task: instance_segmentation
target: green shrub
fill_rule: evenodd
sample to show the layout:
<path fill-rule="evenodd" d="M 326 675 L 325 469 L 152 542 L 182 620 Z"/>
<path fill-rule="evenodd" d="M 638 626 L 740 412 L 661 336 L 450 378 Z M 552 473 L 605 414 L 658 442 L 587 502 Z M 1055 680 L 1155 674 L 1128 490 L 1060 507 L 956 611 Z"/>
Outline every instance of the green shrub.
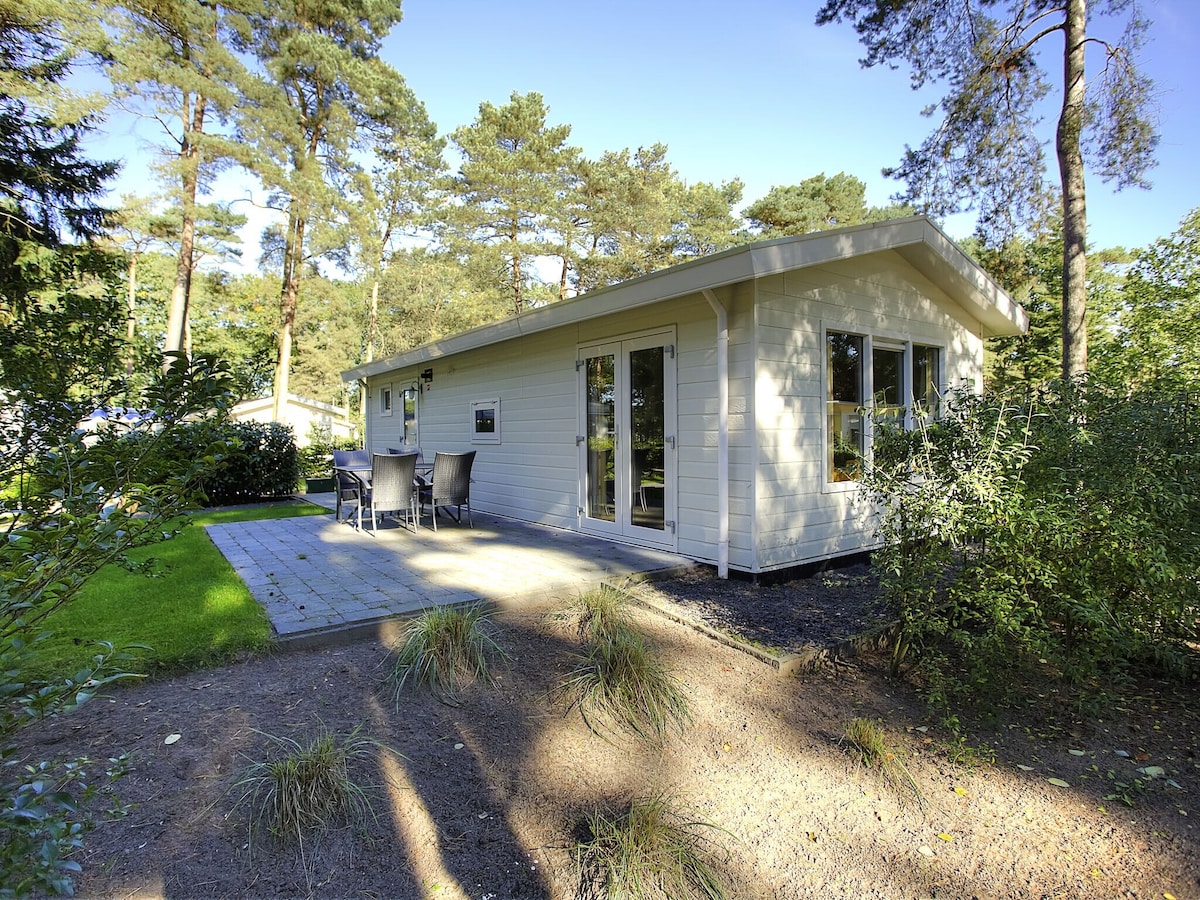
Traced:
<path fill-rule="evenodd" d="M 668 730 L 673 726 L 679 730 L 690 720 L 690 712 L 682 686 L 666 670 L 640 634 L 628 627 L 594 635 L 583 653 L 576 654 L 574 667 L 558 688 L 559 695 L 567 700 L 568 711 L 577 706 L 589 728 L 599 735 L 602 725 L 609 724 L 660 745 L 664 743 Z"/>
<path fill-rule="evenodd" d="M 577 895 L 581 898 L 618 897 L 633 899 L 658 898 L 665 900 L 723 900 L 729 893 L 713 859 L 719 849 L 703 832 L 717 831 L 716 827 L 678 810 L 669 798 L 660 794 L 645 798 L 635 798 L 618 810 L 596 810 L 586 815 L 581 825 L 582 834 L 571 850 L 580 875 Z"/>
<path fill-rule="evenodd" d="M 1200 602 L 1200 447 L 1197 402 L 1183 397 L 1120 393 L 1091 384 L 1050 391 L 1021 401 L 955 395 L 947 399 L 944 419 L 926 428 L 907 433 L 881 427 L 865 488 L 882 511 L 883 548 L 873 555 L 883 589 L 900 613 L 901 629 L 893 660 L 897 669 L 911 651 L 930 696 L 944 706 L 956 696 L 1003 696 L 1023 665 L 1047 666 L 1074 680 L 1103 672 L 1111 675 L 1148 663 L 1182 674 L 1193 662 Z"/>
<path fill-rule="evenodd" d="M 332 477 L 332 454 L 334 450 L 353 450 L 360 446 L 357 438 L 348 438 L 334 439 L 330 426 L 313 423 L 310 427 L 307 445 L 299 450 L 300 476 L 307 478 L 325 478 Z"/>
<path fill-rule="evenodd" d="M 477 679 L 493 685 L 492 664 L 505 655 L 489 629 L 490 621 L 482 605 L 478 604 L 466 608 L 438 607 L 427 611 L 407 625 L 395 650 L 395 660 L 387 678 L 397 705 L 405 686 L 411 680 L 415 685 L 427 687 L 443 702 L 457 704 L 459 687 Z"/>
<path fill-rule="evenodd" d="M 109 761 L 101 775 L 91 761 L 14 763 L 15 733 L 32 722 L 74 710 L 108 684 L 125 676 L 129 655 L 106 642 L 80 670 L 38 672 L 35 649 L 56 614 L 73 604 L 92 575 L 111 564 L 144 570 L 129 554 L 177 532 L 182 511 L 196 503 L 196 481 L 217 461 L 206 446 L 172 467 L 165 464 L 173 431 L 188 417 L 223 410 L 231 400 L 227 368 L 200 355 L 189 361 L 176 354 L 136 398 L 124 394 L 124 401 L 149 412 L 150 425 L 116 422 L 99 434 L 85 434 L 77 425 L 90 410 L 111 407 L 113 395 L 97 392 L 81 400 L 88 385 L 96 361 L 90 357 L 59 360 L 61 367 L 31 366 L 20 379 L 7 364 L 0 366 L 9 403 L 0 425 L 6 451 L 0 459 L 0 515 L 6 537 L 0 548 L 0 699 L 0 869 L 0 896 L 70 892 L 79 865 L 71 856 L 95 822 L 96 812 L 84 803 L 121 774 L 120 761 Z M 67 347 L 77 344 L 76 331 L 69 331 Z M 54 370 L 44 381 L 43 368 Z"/>
<path fill-rule="evenodd" d="M 163 464 L 171 469 L 181 462 L 204 452 L 215 454 L 219 464 L 201 480 L 199 486 L 206 496 L 209 505 L 237 504 L 287 496 L 294 492 L 298 482 L 300 461 L 291 428 L 277 423 L 239 422 L 205 420 L 186 424 L 174 437 Z"/>

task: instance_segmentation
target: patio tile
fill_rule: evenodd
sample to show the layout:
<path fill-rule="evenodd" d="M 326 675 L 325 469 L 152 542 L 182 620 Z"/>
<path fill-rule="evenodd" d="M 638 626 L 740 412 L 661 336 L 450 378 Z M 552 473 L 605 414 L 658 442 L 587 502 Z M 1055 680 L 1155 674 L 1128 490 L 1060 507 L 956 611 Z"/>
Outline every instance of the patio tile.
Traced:
<path fill-rule="evenodd" d="M 325 515 L 208 526 L 210 537 L 265 609 L 282 646 L 304 647 L 344 641 L 370 633 L 387 619 L 409 615 L 433 606 L 480 600 L 508 604 L 544 602 L 548 598 L 573 595 L 603 581 L 651 572 L 689 567 L 692 563 L 674 554 L 619 544 L 561 530 L 475 513 L 475 528 L 448 524 L 436 533 L 424 526 L 414 533 L 390 523 L 375 534 Z"/>

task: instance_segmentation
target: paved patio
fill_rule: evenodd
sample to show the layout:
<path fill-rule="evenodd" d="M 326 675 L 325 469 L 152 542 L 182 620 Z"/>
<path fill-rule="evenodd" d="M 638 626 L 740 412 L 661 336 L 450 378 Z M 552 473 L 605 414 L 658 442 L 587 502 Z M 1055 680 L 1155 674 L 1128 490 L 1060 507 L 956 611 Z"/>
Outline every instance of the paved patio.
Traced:
<path fill-rule="evenodd" d="M 389 521 L 375 537 L 368 526 L 360 532 L 347 522 L 335 522 L 332 516 L 313 516 L 209 526 L 208 534 L 268 613 L 280 644 L 292 648 L 326 645 L 386 632 L 388 622 L 434 606 L 478 601 L 512 603 L 572 595 L 606 580 L 678 570 L 692 565 L 683 557 L 659 551 L 625 545 L 562 530 L 478 513 L 474 514 L 474 528 L 442 520 L 436 533 L 426 524 L 414 533 Z M 307 495 L 304 499 L 332 508 L 334 495 Z"/>

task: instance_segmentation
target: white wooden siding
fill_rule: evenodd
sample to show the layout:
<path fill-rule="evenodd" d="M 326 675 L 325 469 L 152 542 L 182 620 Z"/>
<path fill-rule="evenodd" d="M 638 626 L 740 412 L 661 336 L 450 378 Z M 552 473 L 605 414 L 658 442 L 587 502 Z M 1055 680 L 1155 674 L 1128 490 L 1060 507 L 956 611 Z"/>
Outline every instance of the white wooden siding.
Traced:
<path fill-rule="evenodd" d="M 843 330 L 942 346 L 943 381 L 953 384 L 965 379 L 977 388 L 981 378 L 982 348 L 978 323 L 896 254 L 887 253 L 860 260 L 809 268 L 759 280 L 756 310 L 758 361 L 756 372 L 757 448 L 754 517 L 757 526 L 756 563 L 761 572 L 858 551 L 872 546 L 875 524 L 858 490 L 826 484 L 824 451 L 825 403 L 823 329 Z"/>
<path fill-rule="evenodd" d="M 565 528 L 578 527 L 578 384 L 575 366 L 579 346 L 668 327 L 675 328 L 677 380 L 677 550 L 699 560 L 715 561 L 717 519 L 716 474 L 715 315 L 703 297 L 695 296 L 570 326 L 431 362 L 434 378 L 418 400 L 419 443 L 428 462 L 436 450 L 477 450 L 471 501 L 475 509 Z M 472 401 L 499 396 L 501 444 L 471 444 L 470 407 Z M 398 444 L 402 418 L 381 417 L 371 405 L 370 442 L 379 451 Z M 391 381 L 405 387 L 420 376 L 416 370 L 401 370 L 370 380 L 372 385 Z M 752 382 L 752 358 L 742 360 L 742 391 Z M 753 464 L 742 466 L 743 495 L 749 496 Z M 740 541 L 743 565 L 748 565 L 752 547 L 747 537 Z M 740 441 L 752 431 L 743 414 L 739 419 Z M 753 510 L 744 502 L 740 513 L 748 520 Z"/>
<path fill-rule="evenodd" d="M 823 328 L 840 329 L 926 342 L 942 347 L 943 381 L 981 383 L 982 349 L 979 324 L 898 255 L 889 252 L 748 281 L 716 291 L 729 313 L 730 338 L 729 485 L 729 563 L 733 569 L 758 573 L 858 551 L 872 541 L 871 517 L 854 489 L 826 485 L 823 454 L 825 405 Z M 718 431 L 716 316 L 703 296 L 691 295 L 462 352 L 370 379 L 371 387 L 392 382 L 398 399 L 424 368 L 433 369 L 433 379 L 418 400 L 420 445 L 428 462 L 436 450 L 477 450 L 472 498 L 475 509 L 571 529 L 578 528 L 578 381 L 575 364 L 579 347 L 671 327 L 676 330 L 676 550 L 693 559 L 715 563 L 718 553 Z M 471 444 L 471 402 L 499 396 L 501 444 Z M 374 450 L 398 445 L 403 420 L 400 407 L 392 417 L 381 417 L 371 402 L 369 432 Z"/>

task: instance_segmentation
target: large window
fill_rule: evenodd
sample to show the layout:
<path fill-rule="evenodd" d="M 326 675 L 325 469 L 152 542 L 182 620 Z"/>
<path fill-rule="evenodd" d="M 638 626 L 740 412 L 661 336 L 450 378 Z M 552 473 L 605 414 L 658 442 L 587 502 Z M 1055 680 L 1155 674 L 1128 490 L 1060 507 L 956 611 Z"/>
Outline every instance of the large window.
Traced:
<path fill-rule="evenodd" d="M 914 345 L 912 349 L 912 394 L 914 415 L 930 417 L 938 413 L 939 387 L 941 380 L 939 348 L 930 346 Z"/>
<path fill-rule="evenodd" d="M 828 375 L 827 429 L 829 470 L 829 481 L 854 481 L 858 476 L 865 447 L 861 411 L 864 405 L 863 336 L 831 332 L 827 335 L 828 345 L 827 371 Z"/>
<path fill-rule="evenodd" d="M 875 426 L 912 427 L 917 418 L 935 414 L 940 378 L 941 350 L 936 347 L 843 332 L 829 331 L 826 336 L 827 407 L 826 412 L 827 480 L 831 482 L 855 481 L 860 477 L 863 461 L 869 451 L 870 435 L 864 425 L 864 417 L 868 412 Z"/>

